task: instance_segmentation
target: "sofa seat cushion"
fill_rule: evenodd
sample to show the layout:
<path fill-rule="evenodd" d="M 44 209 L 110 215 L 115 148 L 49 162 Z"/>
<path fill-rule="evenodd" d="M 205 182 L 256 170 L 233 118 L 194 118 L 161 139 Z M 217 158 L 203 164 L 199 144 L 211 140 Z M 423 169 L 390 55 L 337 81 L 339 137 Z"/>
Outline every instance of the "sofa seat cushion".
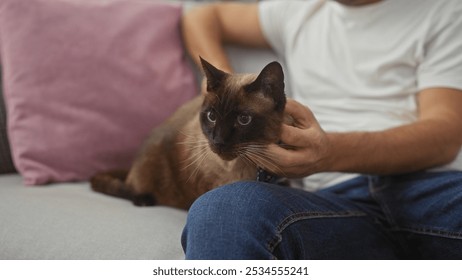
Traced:
<path fill-rule="evenodd" d="M 0 175 L 0 225 L 0 259 L 71 259 L 75 260 L 86 259 L 130 259 L 184 259 L 180 241 L 181 234 L 186 218 L 186 212 L 166 207 L 135 207 L 128 201 L 95 193 L 90 190 L 88 183 L 64 183 L 41 187 L 26 187 L 22 185 L 20 174 Z"/>

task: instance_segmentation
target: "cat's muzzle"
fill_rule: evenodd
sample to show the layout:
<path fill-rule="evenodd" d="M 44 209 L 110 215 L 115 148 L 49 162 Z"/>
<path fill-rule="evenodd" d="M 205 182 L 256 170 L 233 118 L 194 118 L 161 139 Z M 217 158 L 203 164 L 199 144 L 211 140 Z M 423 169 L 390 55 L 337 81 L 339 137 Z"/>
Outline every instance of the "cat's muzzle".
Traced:
<path fill-rule="evenodd" d="M 214 143 L 209 145 L 212 151 L 216 154 L 222 159 L 226 161 L 230 161 L 233 160 L 238 157 L 237 153 L 234 152 L 234 151 L 224 144 L 216 144 Z"/>

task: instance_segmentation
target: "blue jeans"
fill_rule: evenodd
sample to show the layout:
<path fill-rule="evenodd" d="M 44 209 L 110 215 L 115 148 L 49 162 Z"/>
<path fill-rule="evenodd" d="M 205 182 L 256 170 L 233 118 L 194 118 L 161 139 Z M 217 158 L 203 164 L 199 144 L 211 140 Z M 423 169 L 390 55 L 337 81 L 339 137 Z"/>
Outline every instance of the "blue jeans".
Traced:
<path fill-rule="evenodd" d="M 182 238 L 182 243 L 187 259 L 462 259 L 462 172 L 443 172 L 439 173 L 421 172 L 394 176 L 362 176 L 318 192 L 312 193 L 297 189 L 253 181 L 240 182 L 220 187 L 201 196 L 191 207 Z"/>

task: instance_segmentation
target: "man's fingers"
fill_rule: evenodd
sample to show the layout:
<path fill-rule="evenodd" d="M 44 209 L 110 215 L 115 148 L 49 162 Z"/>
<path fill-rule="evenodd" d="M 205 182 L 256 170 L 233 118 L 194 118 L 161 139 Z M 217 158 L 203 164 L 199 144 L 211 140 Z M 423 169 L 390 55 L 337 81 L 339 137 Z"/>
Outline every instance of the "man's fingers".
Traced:
<path fill-rule="evenodd" d="M 283 144 L 286 145 L 294 147 L 301 147 L 306 145 L 306 140 L 303 133 L 302 129 L 297 127 L 287 125 L 283 124 L 281 131 L 281 139 L 280 139 Z"/>
<path fill-rule="evenodd" d="M 288 99 L 286 104 L 285 111 L 288 114 L 293 118 L 295 123 L 294 125 L 301 128 L 308 128 L 310 127 L 312 123 L 316 122 L 313 114 L 307 107 L 292 99 Z"/>
<path fill-rule="evenodd" d="M 263 167 L 267 170 L 275 174 L 285 177 L 291 178 L 296 176 L 294 171 L 297 167 L 296 163 L 300 160 L 300 154 L 295 150 L 288 150 L 276 144 L 272 144 L 267 147 L 267 151 L 270 156 L 271 154 L 272 163 Z"/>

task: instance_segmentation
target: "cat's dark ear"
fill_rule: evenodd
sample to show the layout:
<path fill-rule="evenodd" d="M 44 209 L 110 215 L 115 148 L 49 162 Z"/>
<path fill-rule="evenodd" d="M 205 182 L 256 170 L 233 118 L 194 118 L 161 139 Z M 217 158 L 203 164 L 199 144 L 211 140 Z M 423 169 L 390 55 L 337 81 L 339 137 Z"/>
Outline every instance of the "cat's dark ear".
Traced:
<path fill-rule="evenodd" d="M 284 91 L 284 75 L 282 67 L 279 62 L 273 61 L 264 67 L 258 76 L 255 81 L 245 87 L 246 92 L 252 93 L 253 92 L 261 92 L 267 97 L 271 97 L 274 101 L 276 106 L 276 110 L 284 110 L 286 102 L 286 97 Z"/>
<path fill-rule="evenodd" d="M 207 80 L 207 91 L 214 91 L 218 89 L 221 85 L 225 78 L 227 74 L 227 73 L 218 69 L 201 57 L 199 57 Z"/>

